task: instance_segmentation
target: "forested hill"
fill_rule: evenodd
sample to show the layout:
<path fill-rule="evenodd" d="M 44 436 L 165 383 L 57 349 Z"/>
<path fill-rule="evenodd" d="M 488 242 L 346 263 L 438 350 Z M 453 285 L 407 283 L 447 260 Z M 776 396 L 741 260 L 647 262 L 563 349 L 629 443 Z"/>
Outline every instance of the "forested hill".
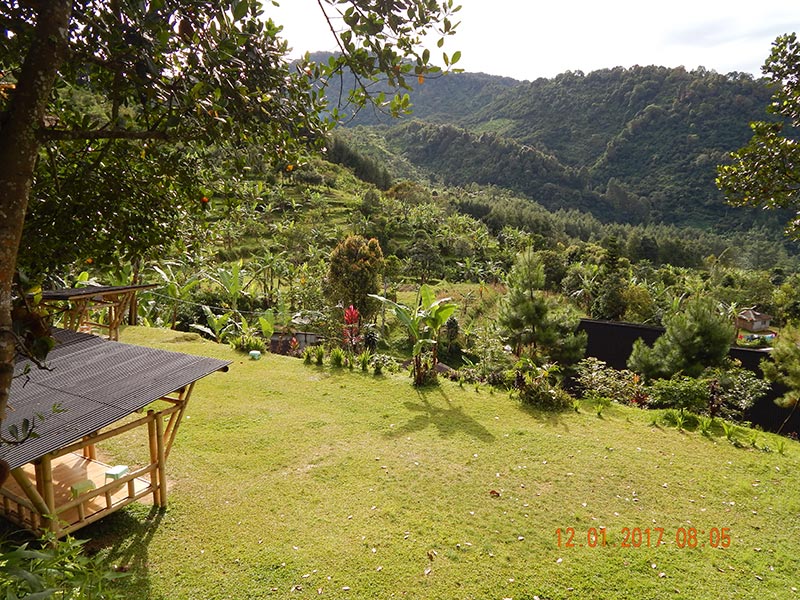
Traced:
<path fill-rule="evenodd" d="M 465 73 L 427 79 L 411 93 L 415 119 L 389 122 L 370 113 L 361 114 L 352 124 L 383 124 L 389 148 L 439 181 L 460 186 L 472 182 L 497 185 L 520 192 L 550 208 L 580 208 L 605 219 L 635 222 L 662 222 L 711 228 L 739 229 L 751 226 L 758 219 L 777 219 L 772 215 L 728 207 L 714 185 L 715 167 L 750 138 L 749 122 L 767 118 L 765 111 L 771 94 L 766 81 L 739 72 L 724 75 L 701 68 L 691 71 L 680 68 L 638 67 L 616 68 L 587 73 L 567 72 L 554 78 L 523 82 L 480 74 Z"/>

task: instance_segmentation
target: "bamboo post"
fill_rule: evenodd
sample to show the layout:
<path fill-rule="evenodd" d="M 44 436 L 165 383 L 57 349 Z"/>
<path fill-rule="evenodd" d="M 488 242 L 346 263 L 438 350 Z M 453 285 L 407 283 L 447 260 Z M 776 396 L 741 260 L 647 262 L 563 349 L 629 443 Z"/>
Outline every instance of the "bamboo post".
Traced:
<path fill-rule="evenodd" d="M 190 398 L 194 387 L 194 381 L 186 387 L 181 389 L 179 393 L 180 410 L 172 415 L 168 424 L 166 437 L 168 437 L 165 452 L 165 458 L 168 458 L 175 440 L 178 429 Z"/>
<path fill-rule="evenodd" d="M 83 439 L 87 444 L 83 449 L 83 457 L 92 460 L 96 460 L 96 448 L 94 442 L 92 441 L 95 436 L 96 438 L 97 432 L 86 435 Z"/>
<path fill-rule="evenodd" d="M 150 464 L 154 465 L 158 465 L 157 436 L 157 430 L 155 422 L 156 417 L 152 409 L 147 412 L 147 419 L 149 442 Z M 153 489 L 153 501 L 154 505 L 161 506 L 160 497 L 160 488 L 157 472 L 153 472 L 150 476 L 151 482 Z"/>
<path fill-rule="evenodd" d="M 48 514 L 49 509 L 45 501 L 39 493 L 35 486 L 31 483 L 24 471 L 20 468 L 16 468 L 11 471 L 11 474 L 20 487 L 33 504 L 37 511 L 42 515 Z"/>
<path fill-rule="evenodd" d="M 43 496 L 48 509 L 48 514 L 56 516 L 55 495 L 53 482 L 52 461 L 49 454 L 45 454 L 41 459 L 41 469 Z M 55 529 L 57 523 L 54 519 L 51 523 L 51 528 Z"/>
<path fill-rule="evenodd" d="M 159 413 L 155 418 L 157 450 L 157 468 L 160 493 L 160 499 L 159 506 L 163 508 L 167 506 L 167 487 L 165 461 L 166 463 L 163 418 Z"/>
<path fill-rule="evenodd" d="M 34 484 L 38 492 L 42 498 L 44 498 L 43 477 L 41 469 L 42 469 L 40 460 L 34 463 Z"/>

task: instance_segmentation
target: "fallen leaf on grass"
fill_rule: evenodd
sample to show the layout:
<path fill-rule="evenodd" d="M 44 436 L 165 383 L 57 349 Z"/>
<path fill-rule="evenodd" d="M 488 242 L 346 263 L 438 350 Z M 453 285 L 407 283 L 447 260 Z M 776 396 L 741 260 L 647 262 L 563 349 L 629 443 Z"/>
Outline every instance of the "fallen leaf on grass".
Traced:
<path fill-rule="evenodd" d="M 489 493 L 490 496 L 495 498 L 499 498 L 501 495 L 498 491 L 494 490 L 490 490 Z"/>

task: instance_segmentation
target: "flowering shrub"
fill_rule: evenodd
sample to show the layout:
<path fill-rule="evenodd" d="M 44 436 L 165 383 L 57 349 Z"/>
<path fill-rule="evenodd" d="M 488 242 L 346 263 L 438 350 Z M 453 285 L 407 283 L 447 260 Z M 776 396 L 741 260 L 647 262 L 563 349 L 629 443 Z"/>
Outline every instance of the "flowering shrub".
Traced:
<path fill-rule="evenodd" d="M 647 404 L 648 398 L 647 389 L 639 375 L 628 370 L 617 370 L 608 366 L 605 362 L 593 357 L 589 357 L 580 361 L 576 367 L 578 385 L 587 399 L 607 398 L 622 403 L 643 407 Z"/>
<path fill-rule="evenodd" d="M 344 312 L 344 321 L 343 336 L 345 348 L 352 354 L 356 354 L 357 350 L 363 339 L 360 333 L 360 312 L 351 304 Z"/>
<path fill-rule="evenodd" d="M 527 359 L 522 359 L 518 365 L 516 387 L 521 401 L 536 408 L 547 410 L 563 410 L 572 406 L 573 399 L 558 383 L 556 379 L 560 369 L 557 365 L 552 363 L 539 366 Z"/>

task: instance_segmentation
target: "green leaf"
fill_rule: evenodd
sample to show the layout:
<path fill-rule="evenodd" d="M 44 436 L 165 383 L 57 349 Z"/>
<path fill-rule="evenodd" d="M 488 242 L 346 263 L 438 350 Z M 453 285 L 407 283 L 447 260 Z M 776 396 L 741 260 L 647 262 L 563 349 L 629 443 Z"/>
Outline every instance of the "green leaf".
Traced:
<path fill-rule="evenodd" d="M 423 348 L 426 346 L 432 347 L 432 346 L 436 345 L 436 341 L 432 339 L 424 338 L 417 341 L 414 345 L 412 352 L 413 356 L 417 356 L 421 353 Z"/>
<path fill-rule="evenodd" d="M 236 4 L 233 9 L 233 20 L 236 21 L 242 20 L 246 15 L 250 4 L 246 0 L 242 0 Z"/>
<path fill-rule="evenodd" d="M 200 324 L 194 323 L 189 326 L 208 335 L 213 338 L 216 338 L 216 333 L 209 328 Z"/>
<path fill-rule="evenodd" d="M 432 288 L 428 284 L 421 286 L 420 291 L 420 297 L 422 301 L 422 306 L 426 308 L 431 307 L 435 300 L 435 295 Z"/>

